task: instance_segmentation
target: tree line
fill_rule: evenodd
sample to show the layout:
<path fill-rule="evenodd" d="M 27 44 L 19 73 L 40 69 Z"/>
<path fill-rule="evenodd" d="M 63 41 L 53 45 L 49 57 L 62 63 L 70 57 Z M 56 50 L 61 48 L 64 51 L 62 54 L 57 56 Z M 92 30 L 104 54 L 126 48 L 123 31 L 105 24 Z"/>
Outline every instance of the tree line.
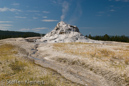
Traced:
<path fill-rule="evenodd" d="M 0 30 L 0 39 L 13 38 L 23 37 L 24 38 L 29 37 L 42 36 L 40 35 L 44 36 L 44 34 L 42 34 L 31 32 L 26 32 L 12 31 L 4 31 Z"/>
<path fill-rule="evenodd" d="M 0 30 L 0 39 L 13 38 L 23 37 L 24 38 L 29 37 L 42 36 L 40 35 L 44 36 L 46 34 L 41 34 L 33 32 L 26 32 L 12 31 L 6 31 Z M 97 40 L 108 41 L 112 41 L 125 42 L 129 42 L 129 37 L 125 36 L 126 35 L 119 36 L 115 35 L 117 36 L 110 36 L 107 34 L 106 34 L 103 36 L 93 36 L 91 34 L 84 36 L 87 37 L 91 39 Z"/>
<path fill-rule="evenodd" d="M 89 39 L 100 40 L 107 41 L 111 41 L 124 42 L 129 42 L 129 37 L 125 36 L 126 35 L 119 36 L 115 35 L 117 36 L 110 36 L 107 34 L 106 34 L 103 36 L 91 36 L 91 34 L 87 35 L 89 36 L 86 35 L 86 37 L 91 38 Z"/>

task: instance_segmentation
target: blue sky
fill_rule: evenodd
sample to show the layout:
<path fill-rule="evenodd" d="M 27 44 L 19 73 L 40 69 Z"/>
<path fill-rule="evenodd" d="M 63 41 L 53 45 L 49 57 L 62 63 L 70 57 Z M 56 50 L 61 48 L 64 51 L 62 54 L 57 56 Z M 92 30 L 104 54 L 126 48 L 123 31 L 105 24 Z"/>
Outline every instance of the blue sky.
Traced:
<path fill-rule="evenodd" d="M 54 29 L 54 28 L 58 22 L 63 21 L 69 24 L 75 25 L 79 28 L 80 32 L 84 35 L 92 34 L 93 35 L 102 35 L 106 34 L 113 35 L 125 35 L 129 36 L 129 0 L 0 0 L 0 30 L 20 31 L 25 31 L 43 33 L 47 33 Z"/>

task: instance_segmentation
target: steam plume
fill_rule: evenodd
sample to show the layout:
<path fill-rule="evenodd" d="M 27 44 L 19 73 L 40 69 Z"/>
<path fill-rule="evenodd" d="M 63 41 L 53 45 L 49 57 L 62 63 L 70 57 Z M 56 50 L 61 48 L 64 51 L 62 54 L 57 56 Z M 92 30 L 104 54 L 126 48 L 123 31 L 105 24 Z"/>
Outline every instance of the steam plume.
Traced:
<path fill-rule="evenodd" d="M 61 21 L 63 21 L 69 8 L 69 3 L 66 1 L 65 0 L 62 4 L 62 10 Z"/>

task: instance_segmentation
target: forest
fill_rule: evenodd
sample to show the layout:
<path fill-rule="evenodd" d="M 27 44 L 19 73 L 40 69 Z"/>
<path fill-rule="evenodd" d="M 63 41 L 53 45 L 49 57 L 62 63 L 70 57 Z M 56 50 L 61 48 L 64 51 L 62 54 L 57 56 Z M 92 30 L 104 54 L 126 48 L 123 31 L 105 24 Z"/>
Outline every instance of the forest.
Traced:
<path fill-rule="evenodd" d="M 89 37 L 88 38 L 96 40 L 108 41 L 112 41 L 123 42 L 129 42 L 129 37 L 124 35 L 120 36 L 115 35 L 117 36 L 110 36 L 107 34 L 106 34 L 103 36 L 91 36 L 91 34 L 87 35 L 89 36 L 86 35 L 85 37 Z"/>
<path fill-rule="evenodd" d="M 23 37 L 24 38 L 29 37 L 42 36 L 40 35 L 44 36 L 46 34 L 41 34 L 33 32 L 26 32 L 12 31 L 6 31 L 0 30 L 0 39 L 13 38 Z M 87 37 L 91 39 L 98 40 L 107 41 L 111 41 L 124 42 L 128 42 L 129 44 L 129 37 L 124 35 L 120 36 L 115 35 L 117 36 L 110 36 L 107 34 L 106 34 L 103 36 L 93 36 L 90 34 L 85 36 L 86 37 Z"/>
<path fill-rule="evenodd" d="M 0 30 L 0 39 L 12 38 L 23 37 L 24 38 L 29 37 L 42 36 L 40 35 L 44 36 L 46 34 L 42 34 L 31 32 L 26 32 L 12 31 L 6 31 Z"/>

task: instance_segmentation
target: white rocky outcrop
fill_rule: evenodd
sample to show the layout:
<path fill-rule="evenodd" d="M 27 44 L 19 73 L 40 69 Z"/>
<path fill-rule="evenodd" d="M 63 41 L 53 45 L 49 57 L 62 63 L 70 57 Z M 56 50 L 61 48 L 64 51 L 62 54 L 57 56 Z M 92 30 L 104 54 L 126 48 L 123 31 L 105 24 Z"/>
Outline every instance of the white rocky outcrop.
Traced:
<path fill-rule="evenodd" d="M 66 42 L 64 43 L 69 42 L 89 42 L 87 43 L 91 42 L 89 43 L 95 43 L 99 41 L 92 40 L 88 38 L 87 38 L 81 34 L 78 28 L 78 27 L 67 24 L 65 22 L 61 21 L 62 22 L 59 22 L 55 28 L 50 32 L 40 39 L 36 41 L 38 41 L 48 43 L 57 43 L 55 42 L 60 43 Z"/>

